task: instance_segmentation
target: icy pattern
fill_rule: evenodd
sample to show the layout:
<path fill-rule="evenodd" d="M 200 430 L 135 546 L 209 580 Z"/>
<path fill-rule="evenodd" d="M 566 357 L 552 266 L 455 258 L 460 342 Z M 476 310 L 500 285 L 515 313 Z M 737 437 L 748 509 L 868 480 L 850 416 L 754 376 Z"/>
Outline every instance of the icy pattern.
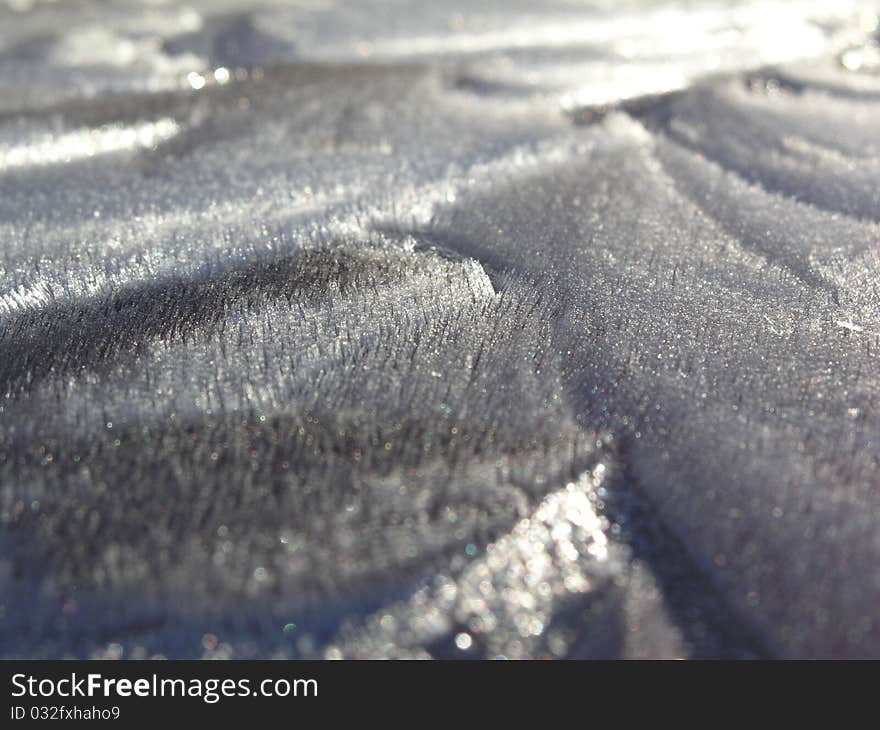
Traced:
<path fill-rule="evenodd" d="M 858 2 L 452 2 L 128 2 L 0 0 L 0 655 L 8 657 L 460 657 L 851 657 L 880 655 L 879 603 L 880 275 L 880 61 L 877 6 Z"/>

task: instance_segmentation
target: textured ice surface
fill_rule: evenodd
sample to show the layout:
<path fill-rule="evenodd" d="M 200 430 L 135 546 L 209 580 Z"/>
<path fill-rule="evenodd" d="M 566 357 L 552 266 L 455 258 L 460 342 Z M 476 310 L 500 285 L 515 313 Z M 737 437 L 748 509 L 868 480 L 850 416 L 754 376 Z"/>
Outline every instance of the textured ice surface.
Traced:
<path fill-rule="evenodd" d="M 4 2 L 0 14 L 0 648 L 2 656 L 475 657 L 880 656 L 878 472 L 880 168 L 877 16 L 867 4 L 834 2 L 334 3 Z"/>

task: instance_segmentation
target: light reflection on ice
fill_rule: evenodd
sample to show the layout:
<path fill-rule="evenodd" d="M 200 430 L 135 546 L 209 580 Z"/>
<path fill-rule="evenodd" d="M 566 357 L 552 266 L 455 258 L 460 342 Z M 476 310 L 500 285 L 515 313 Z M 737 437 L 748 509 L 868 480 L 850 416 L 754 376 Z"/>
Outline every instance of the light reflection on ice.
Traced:
<path fill-rule="evenodd" d="M 121 151 L 152 148 L 176 136 L 180 131 L 180 127 L 174 119 L 165 117 L 152 121 L 129 125 L 110 125 L 99 128 L 85 128 L 57 135 L 47 135 L 29 143 L 0 147 L 0 171 L 16 168 L 63 163 Z"/>
<path fill-rule="evenodd" d="M 367 618 L 364 625 L 351 631 L 343 630 L 338 641 L 325 650 L 326 658 L 369 656 L 406 657 L 425 656 L 423 647 L 451 635 L 449 650 L 457 650 L 463 656 L 479 647 L 487 658 L 514 658 L 540 655 L 565 656 L 579 638 L 577 629 L 568 624 L 564 630 L 552 630 L 558 612 L 578 595 L 614 590 L 612 586 L 626 571 L 626 548 L 609 544 L 607 519 L 598 512 L 596 488 L 606 480 L 605 467 L 602 463 L 544 498 L 531 515 L 521 520 L 506 534 L 487 546 L 482 554 L 477 553 L 458 575 L 441 575 L 406 601 L 392 605 Z"/>

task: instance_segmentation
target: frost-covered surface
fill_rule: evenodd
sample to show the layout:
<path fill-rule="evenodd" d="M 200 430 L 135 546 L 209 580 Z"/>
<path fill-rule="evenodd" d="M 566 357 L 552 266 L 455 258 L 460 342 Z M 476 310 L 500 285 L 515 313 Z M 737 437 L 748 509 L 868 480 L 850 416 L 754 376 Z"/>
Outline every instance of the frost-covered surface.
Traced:
<path fill-rule="evenodd" d="M 3 2 L 0 20 L 0 656 L 428 657 L 880 656 L 880 442 L 880 142 L 880 76 L 876 14 L 868 4 L 839 2 L 360 2 Z"/>

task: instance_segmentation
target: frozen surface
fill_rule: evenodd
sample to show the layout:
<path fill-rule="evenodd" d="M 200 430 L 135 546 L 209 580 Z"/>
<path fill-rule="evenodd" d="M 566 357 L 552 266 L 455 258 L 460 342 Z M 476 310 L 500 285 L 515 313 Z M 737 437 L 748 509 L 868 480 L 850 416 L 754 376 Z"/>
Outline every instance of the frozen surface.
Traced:
<path fill-rule="evenodd" d="M 0 20 L 0 656 L 529 657 L 880 656 L 880 408 L 880 69 L 876 7 L 856 2 L 288 2 L 3 2 Z"/>

